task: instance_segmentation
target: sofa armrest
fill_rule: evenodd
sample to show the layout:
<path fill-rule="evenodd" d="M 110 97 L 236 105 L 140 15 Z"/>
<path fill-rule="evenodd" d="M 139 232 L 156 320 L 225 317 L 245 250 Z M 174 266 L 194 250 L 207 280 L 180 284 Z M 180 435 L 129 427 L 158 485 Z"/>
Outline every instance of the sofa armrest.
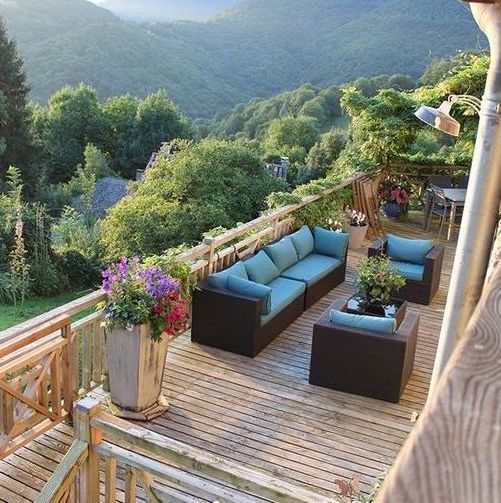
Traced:
<path fill-rule="evenodd" d="M 368 250 L 368 257 L 381 256 L 386 255 L 387 253 L 387 245 L 388 237 L 386 236 L 382 236 L 384 237 L 380 238 L 371 244 Z"/>
<path fill-rule="evenodd" d="M 432 285 L 438 289 L 442 267 L 445 250 L 445 247 L 442 245 L 436 245 L 427 255 L 425 261 L 423 279 L 424 283 Z"/>
<path fill-rule="evenodd" d="M 413 336 L 413 334 L 417 334 L 419 323 L 419 314 L 411 312 L 407 312 L 404 319 L 400 325 L 397 331 L 397 335 L 402 338 L 407 339 Z"/>

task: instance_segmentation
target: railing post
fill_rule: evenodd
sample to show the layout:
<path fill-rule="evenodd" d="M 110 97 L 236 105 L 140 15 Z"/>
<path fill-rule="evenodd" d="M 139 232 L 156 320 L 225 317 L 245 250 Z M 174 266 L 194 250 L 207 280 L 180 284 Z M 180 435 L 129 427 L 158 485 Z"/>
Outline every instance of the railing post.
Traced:
<path fill-rule="evenodd" d="M 98 401 L 90 397 L 86 397 L 75 404 L 73 413 L 75 438 L 83 441 L 88 444 L 88 456 L 81 468 L 78 474 L 77 483 L 77 501 L 88 503 L 99 503 L 99 491 L 100 487 L 99 472 L 99 455 L 93 448 L 93 446 L 100 443 L 102 439 L 101 431 L 91 428 L 90 419 L 100 411 L 100 405 Z"/>
<path fill-rule="evenodd" d="M 66 325 L 61 330 L 62 337 L 66 339 L 67 343 L 63 350 L 62 355 L 63 364 L 62 381 L 64 403 L 64 407 L 68 414 L 72 414 L 74 401 L 77 397 L 78 391 L 75 384 L 77 380 L 76 375 L 76 337 L 71 329 L 71 325 Z"/>
<path fill-rule="evenodd" d="M 214 267 L 215 244 L 215 238 L 211 237 L 206 237 L 203 239 L 203 243 L 209 246 L 209 250 L 204 257 L 206 261 L 207 259 L 208 265 L 208 274 L 212 274 Z"/>

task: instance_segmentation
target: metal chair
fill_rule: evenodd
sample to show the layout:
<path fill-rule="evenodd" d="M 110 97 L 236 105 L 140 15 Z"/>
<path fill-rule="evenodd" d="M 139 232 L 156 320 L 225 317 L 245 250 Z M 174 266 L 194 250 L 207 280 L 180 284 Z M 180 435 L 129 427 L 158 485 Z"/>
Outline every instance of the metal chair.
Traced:
<path fill-rule="evenodd" d="M 439 217 L 439 227 L 438 238 L 440 238 L 443 229 L 446 222 L 451 216 L 451 204 L 446 198 L 442 187 L 432 186 L 431 188 L 432 196 L 431 194 L 432 199 L 427 222 L 426 229 L 428 231 L 433 214 Z M 456 215 L 456 218 L 461 218 L 462 214 L 459 211 Z"/>
<path fill-rule="evenodd" d="M 467 189 L 468 188 L 469 176 L 462 176 L 458 178 L 458 188 L 465 189 Z"/>

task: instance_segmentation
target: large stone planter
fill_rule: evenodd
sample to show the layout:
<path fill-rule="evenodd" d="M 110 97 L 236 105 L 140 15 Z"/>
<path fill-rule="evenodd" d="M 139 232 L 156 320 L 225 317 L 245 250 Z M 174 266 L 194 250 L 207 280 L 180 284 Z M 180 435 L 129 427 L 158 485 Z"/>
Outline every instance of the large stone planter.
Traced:
<path fill-rule="evenodd" d="M 121 417 L 139 420 L 149 420 L 164 413 L 168 407 L 168 402 L 162 394 L 162 384 L 168 345 L 168 338 L 165 334 L 160 342 L 153 341 L 150 337 L 150 325 L 139 325 L 130 331 L 123 329 L 114 329 L 106 332 L 106 352 L 112 407 L 112 412 Z"/>
<path fill-rule="evenodd" d="M 349 249 L 356 250 L 360 249 L 364 243 L 365 237 L 367 233 L 368 227 L 367 225 L 363 226 L 353 226 L 349 225 L 349 236 L 350 234 L 349 243 Z"/>

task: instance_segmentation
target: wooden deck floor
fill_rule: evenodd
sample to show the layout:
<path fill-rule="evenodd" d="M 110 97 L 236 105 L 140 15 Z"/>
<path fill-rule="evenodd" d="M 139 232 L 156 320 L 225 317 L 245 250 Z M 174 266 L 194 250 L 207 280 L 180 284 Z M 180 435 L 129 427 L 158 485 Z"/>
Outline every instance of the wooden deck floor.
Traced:
<path fill-rule="evenodd" d="M 409 309 L 422 313 L 414 371 L 400 404 L 393 404 L 308 385 L 309 357 L 313 323 L 335 298 L 349 298 L 357 261 L 367 250 L 349 254 L 347 280 L 301 316 L 256 358 L 252 359 L 193 344 L 187 334 L 172 342 L 167 360 L 165 388 L 172 404 L 167 415 L 143 426 L 162 434 L 259 470 L 264 470 L 289 481 L 332 496 L 337 492 L 336 479 L 359 478 L 364 491 L 390 467 L 413 425 L 411 418 L 424 404 L 431 373 L 455 248 L 455 242 L 448 242 L 439 292 L 430 306 L 409 305 Z M 0 501 L 10 503 L 33 501 L 64 454 L 73 437 L 71 428 L 62 424 L 0 463 Z M 408 236 L 426 236 L 417 223 L 393 223 L 386 225 L 389 231 Z M 201 501 L 193 497 L 185 501 Z"/>

